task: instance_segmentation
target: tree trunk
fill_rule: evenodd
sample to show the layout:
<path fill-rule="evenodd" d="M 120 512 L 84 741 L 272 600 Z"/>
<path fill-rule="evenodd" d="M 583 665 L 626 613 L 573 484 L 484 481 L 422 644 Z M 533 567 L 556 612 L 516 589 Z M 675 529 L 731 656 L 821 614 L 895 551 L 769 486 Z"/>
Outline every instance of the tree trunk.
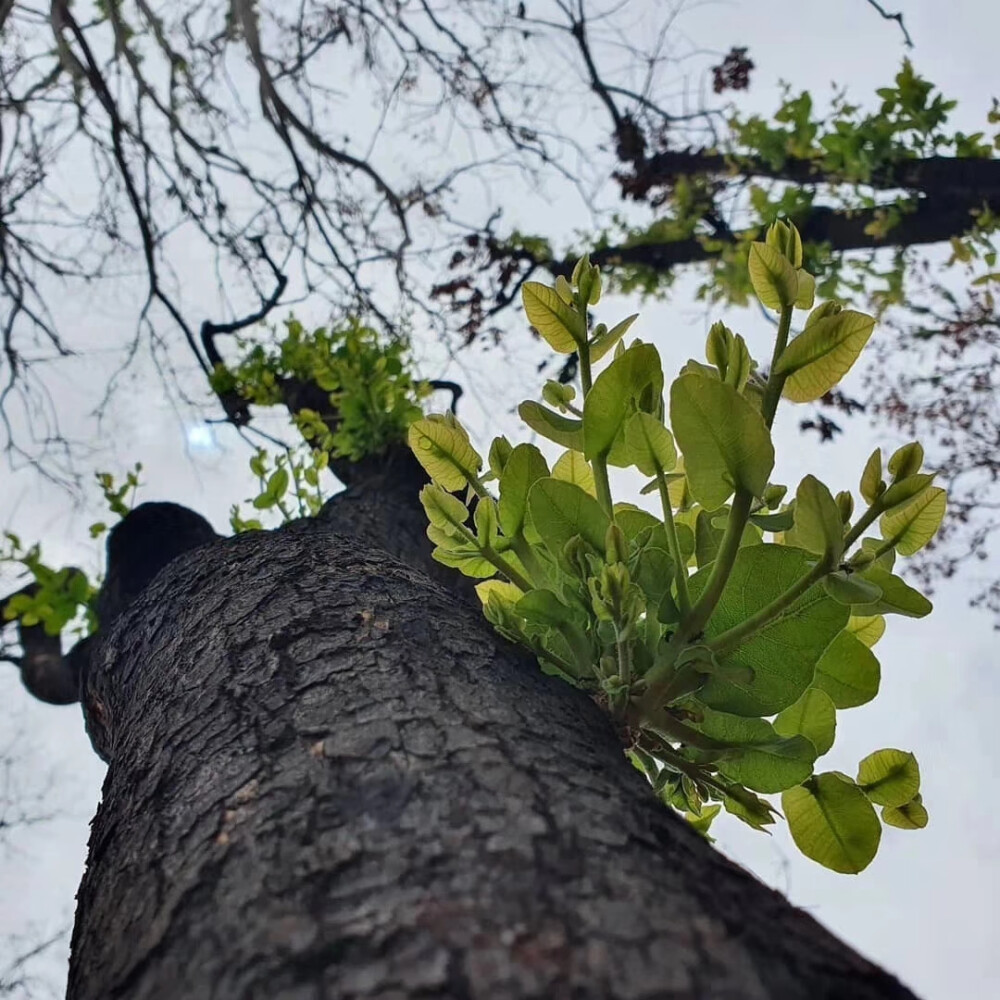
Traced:
<path fill-rule="evenodd" d="M 475 608 L 416 569 L 370 547 L 371 538 L 393 528 L 410 539 L 421 515 L 410 499 L 386 522 L 394 500 L 376 486 L 351 490 L 319 518 L 213 543 L 171 563 L 99 643 L 88 676 L 88 702 L 103 709 L 97 728 L 111 762 L 92 834 L 73 937 L 68 996 L 72 1000 L 339 1000 L 354 998 L 621 998 L 822 1000 L 913 997 L 911 993 L 721 855 L 654 798 L 599 709 L 579 691 L 541 674 L 531 658 L 498 638 Z"/>

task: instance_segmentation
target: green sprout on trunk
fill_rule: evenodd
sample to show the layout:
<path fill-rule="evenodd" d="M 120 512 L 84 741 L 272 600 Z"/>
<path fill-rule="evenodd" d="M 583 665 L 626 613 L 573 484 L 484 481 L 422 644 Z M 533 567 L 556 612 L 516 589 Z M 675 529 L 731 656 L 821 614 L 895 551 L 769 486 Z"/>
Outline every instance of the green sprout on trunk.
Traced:
<path fill-rule="evenodd" d="M 612 715 L 635 766 L 645 773 L 662 801 L 682 812 L 703 833 L 722 808 L 759 830 L 774 822 L 779 810 L 765 797 L 778 794 L 793 838 L 804 855 L 837 872 L 860 873 L 876 855 L 883 824 L 911 830 L 927 824 L 914 755 L 895 749 L 877 750 L 860 762 L 855 777 L 815 768 L 834 743 L 837 712 L 869 702 L 878 692 L 880 668 L 872 648 L 884 632 L 886 614 L 924 617 L 932 605 L 893 572 L 896 555 L 910 556 L 931 541 L 945 513 L 945 494 L 922 469 L 923 449 L 915 442 L 896 451 L 884 469 L 877 449 L 863 466 L 857 514 L 852 492 L 834 493 L 808 474 L 792 496 L 770 480 L 775 459 L 771 430 L 779 401 L 810 402 L 834 388 L 855 363 L 875 327 L 873 318 L 828 301 L 814 308 L 815 280 L 802 267 L 802 242 L 794 225 L 778 222 L 749 251 L 749 279 L 760 304 L 778 314 L 777 334 L 766 374 L 751 357 L 743 337 L 717 322 L 707 336 L 706 363 L 690 360 L 670 387 L 665 404 L 661 360 L 653 344 L 623 341 L 636 318 L 592 326 L 589 311 L 601 298 L 601 274 L 585 257 L 552 287 L 529 281 L 521 290 L 528 321 L 557 353 L 578 353 L 581 391 L 549 381 L 539 401 L 522 402 L 518 414 L 531 430 L 565 450 L 551 467 L 536 445 L 497 438 L 489 449 L 487 467 L 453 414 L 429 415 L 410 424 L 409 445 L 433 481 L 420 492 L 436 559 L 476 579 L 486 616 L 499 632 L 535 652 L 543 669 L 589 692 Z M 613 499 L 609 471 L 612 467 L 639 469 L 660 506 L 656 513 Z M 809 311 L 800 333 L 791 335 L 795 310 Z M 613 360 L 597 375 L 594 366 L 609 354 Z"/>

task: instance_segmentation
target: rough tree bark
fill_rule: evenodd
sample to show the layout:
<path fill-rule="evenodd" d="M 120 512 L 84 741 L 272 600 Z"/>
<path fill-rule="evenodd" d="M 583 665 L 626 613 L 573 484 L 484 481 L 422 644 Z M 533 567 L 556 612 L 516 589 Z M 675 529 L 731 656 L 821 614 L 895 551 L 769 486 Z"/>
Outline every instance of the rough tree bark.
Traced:
<path fill-rule="evenodd" d="M 88 675 L 88 697 L 105 705 L 109 769 L 93 831 L 73 937 L 69 1000 L 348 1000 L 352 998 L 606 998 L 867 1000 L 912 997 L 910 992 L 722 856 L 658 802 L 624 757 L 616 733 L 595 705 L 571 687 L 542 675 L 530 658 L 497 637 L 475 608 L 416 568 L 371 547 L 373 539 L 426 562 L 420 510 L 392 476 L 355 484 L 317 519 L 212 543 L 171 563 L 100 642 Z"/>

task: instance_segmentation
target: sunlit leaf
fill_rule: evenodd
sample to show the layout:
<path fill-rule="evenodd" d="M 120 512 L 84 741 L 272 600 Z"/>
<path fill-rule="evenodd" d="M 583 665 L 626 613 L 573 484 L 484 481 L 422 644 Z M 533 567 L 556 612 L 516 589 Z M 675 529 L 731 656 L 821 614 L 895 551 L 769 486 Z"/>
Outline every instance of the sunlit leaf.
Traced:
<path fill-rule="evenodd" d="M 815 748 L 818 757 L 829 751 L 834 742 L 836 729 L 836 708 L 830 696 L 822 690 L 815 687 L 809 687 L 799 700 L 781 712 L 774 721 L 773 725 L 776 732 L 781 735 L 790 737 L 800 735 L 808 739 Z"/>
<path fill-rule="evenodd" d="M 769 432 L 760 413 L 730 385 L 694 373 L 677 378 L 671 387 L 670 404 L 671 423 L 677 442 L 684 454 L 686 476 L 693 498 L 711 511 L 723 505 L 736 488 L 744 488 L 757 497 L 763 492 L 774 463 L 774 451 Z"/>
<path fill-rule="evenodd" d="M 855 874 L 867 867 L 877 852 L 881 835 L 881 826 L 873 808 L 863 792 L 852 781 L 831 772 L 814 776 L 802 786 L 782 792 L 782 809 L 786 817 L 792 837 L 802 853 L 826 867 L 837 872 Z"/>
<path fill-rule="evenodd" d="M 914 754 L 896 749 L 881 749 L 867 756 L 859 763 L 857 783 L 872 802 L 878 805 L 889 807 L 900 807 L 911 801 L 919 793 L 920 781 L 919 767 Z"/>

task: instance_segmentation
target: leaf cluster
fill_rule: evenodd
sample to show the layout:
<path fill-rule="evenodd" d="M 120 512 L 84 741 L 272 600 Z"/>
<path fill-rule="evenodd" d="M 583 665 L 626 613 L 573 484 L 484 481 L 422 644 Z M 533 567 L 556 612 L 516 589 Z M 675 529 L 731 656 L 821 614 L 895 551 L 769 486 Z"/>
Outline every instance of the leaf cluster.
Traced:
<path fill-rule="evenodd" d="M 748 250 L 748 279 L 761 305 L 778 313 L 778 332 L 766 377 L 741 336 L 718 322 L 709 332 L 704 361 L 689 360 L 665 394 L 661 361 L 653 344 L 623 341 L 636 316 L 610 327 L 592 323 L 589 309 L 600 301 L 602 274 L 583 257 L 569 280 L 522 286 L 527 320 L 557 353 L 579 355 L 581 390 L 552 381 L 518 409 L 524 424 L 559 450 L 552 463 L 536 445 L 495 438 L 485 463 L 453 414 L 430 415 L 411 424 L 408 442 L 433 482 L 421 491 L 436 559 L 477 579 L 485 615 L 501 633 L 535 652 L 543 669 L 590 693 L 617 722 L 634 764 L 644 772 L 663 801 L 684 813 L 703 833 L 722 808 L 760 830 L 772 823 L 779 810 L 765 797 L 781 793 L 781 807 L 802 852 L 835 871 L 860 872 L 875 855 L 883 823 L 910 829 L 926 824 L 916 760 L 903 750 L 879 750 L 861 762 L 854 779 L 838 771 L 816 772 L 817 761 L 834 746 L 837 712 L 864 704 L 878 692 L 880 668 L 873 651 L 889 613 L 921 618 L 931 604 L 893 572 L 895 556 L 912 555 L 931 540 L 944 514 L 945 496 L 922 467 L 923 451 L 916 442 L 899 449 L 883 467 L 879 450 L 868 459 L 859 483 L 860 509 L 851 490 L 836 493 L 808 474 L 793 493 L 771 481 L 775 458 L 771 427 L 779 400 L 810 402 L 832 389 L 856 361 L 874 329 L 874 319 L 830 301 L 814 307 L 815 280 L 803 266 L 803 245 L 794 225 L 778 222 Z M 661 507 L 656 513 L 612 498 L 609 469 L 638 468 Z M 791 336 L 794 310 L 808 311 L 801 331 Z M 609 355 L 613 359 L 597 375 L 593 366 Z"/>

